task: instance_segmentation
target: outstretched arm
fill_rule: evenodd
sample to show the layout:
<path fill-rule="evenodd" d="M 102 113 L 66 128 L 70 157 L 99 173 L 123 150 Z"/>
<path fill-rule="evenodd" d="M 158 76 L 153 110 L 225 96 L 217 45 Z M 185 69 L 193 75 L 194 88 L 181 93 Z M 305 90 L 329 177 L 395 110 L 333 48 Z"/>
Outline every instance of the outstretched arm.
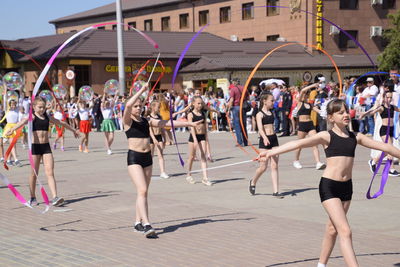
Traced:
<path fill-rule="evenodd" d="M 357 136 L 357 140 L 359 144 L 368 148 L 369 148 L 385 152 L 393 156 L 393 157 L 400 158 L 400 150 L 396 148 L 391 144 L 376 141 L 370 138 L 369 138 L 362 134 L 358 133 Z"/>
<path fill-rule="evenodd" d="M 179 114 L 184 113 L 188 111 L 191 105 L 192 104 L 188 104 L 185 108 L 181 110 L 174 113 L 173 112 L 173 117 L 174 117 Z"/>
<path fill-rule="evenodd" d="M 296 150 L 296 149 L 316 146 L 320 144 L 324 145 L 328 145 L 330 137 L 328 132 L 319 132 L 319 133 L 311 137 L 306 138 L 297 140 L 291 141 L 280 146 L 264 152 L 260 153 L 258 157 L 259 160 L 264 161 L 268 159 L 269 157 L 282 154 L 288 152 Z"/>
<path fill-rule="evenodd" d="M 10 129 L 7 132 L 3 133 L 7 136 L 11 135 L 14 131 L 20 128 L 26 124 L 28 123 L 28 118 L 25 118 L 23 119 L 17 123 L 14 127 Z"/>

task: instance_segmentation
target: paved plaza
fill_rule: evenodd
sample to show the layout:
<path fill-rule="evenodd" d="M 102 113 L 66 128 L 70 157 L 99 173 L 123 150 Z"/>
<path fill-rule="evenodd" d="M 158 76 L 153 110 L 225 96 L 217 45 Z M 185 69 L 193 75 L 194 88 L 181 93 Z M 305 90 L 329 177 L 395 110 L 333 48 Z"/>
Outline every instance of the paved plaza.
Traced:
<path fill-rule="evenodd" d="M 317 186 L 322 172 L 315 169 L 311 149 L 302 150 L 301 161 L 304 168 L 298 171 L 292 167 L 293 153 L 282 155 L 279 164 L 281 192 L 285 195 L 285 199 L 273 199 L 269 171 L 262 177 L 257 185 L 257 195 L 251 196 L 248 191 L 249 180 L 257 167 L 257 163 L 249 163 L 211 170 L 208 175 L 215 183 L 211 188 L 199 183 L 192 185 L 185 181 L 185 170 L 180 166 L 175 146 L 169 146 L 165 149 L 167 172 L 173 176 L 169 179 L 159 179 L 158 160 L 154 159 L 153 179 L 149 193 L 150 218 L 158 234 L 158 239 L 147 239 L 133 230 L 135 211 L 135 188 L 127 173 L 126 160 L 127 141 L 123 132 L 117 132 L 112 155 L 108 156 L 104 148 L 103 133 L 92 133 L 90 143 L 91 152 L 87 154 L 77 152 L 78 142 L 68 133 L 65 152 L 54 150 L 56 178 L 58 182 L 59 195 L 66 199 L 66 204 L 43 215 L 21 205 L 6 187 L 0 186 L 0 266 L 289 266 L 316 266 L 327 216 L 320 203 Z M 367 163 L 370 151 L 359 146 L 356 151 L 355 166 L 353 174 L 354 186 L 353 202 L 348 216 L 353 232 L 353 242 L 360 266 L 400 266 L 400 177 L 390 177 L 384 195 L 375 200 L 367 200 L 365 196 L 371 177 Z M 248 146 L 246 154 L 236 147 L 231 133 L 209 133 L 214 160 L 208 167 L 214 167 L 249 160 L 257 154 Z M 26 152 L 19 146 L 23 167 L 11 167 L 9 171 L 2 171 L 25 197 L 29 197 L 27 178 L 30 171 Z M 338 241 L 328 266 L 344 266 Z M 178 133 L 179 148 L 186 161 L 188 133 Z M 281 144 L 293 139 L 294 137 L 279 138 Z M 249 136 L 253 143 L 257 143 L 257 135 L 253 134 Z M 197 160 L 194 164 L 194 170 L 200 169 L 200 164 Z M 46 181 L 42 168 L 40 174 L 42 180 Z M 198 173 L 193 176 L 200 182 L 201 177 Z"/>

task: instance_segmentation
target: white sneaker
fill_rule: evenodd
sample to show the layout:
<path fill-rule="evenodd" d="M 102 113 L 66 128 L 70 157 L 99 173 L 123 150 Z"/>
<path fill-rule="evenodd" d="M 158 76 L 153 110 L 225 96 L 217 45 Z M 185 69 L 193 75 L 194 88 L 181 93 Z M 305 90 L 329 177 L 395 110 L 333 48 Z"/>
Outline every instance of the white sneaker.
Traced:
<path fill-rule="evenodd" d="M 160 178 L 166 179 L 170 178 L 170 176 L 164 172 L 160 174 Z"/>
<path fill-rule="evenodd" d="M 322 170 L 326 168 L 326 164 L 321 162 L 318 162 L 316 165 L 316 169 L 318 170 Z"/>
<path fill-rule="evenodd" d="M 302 169 L 302 166 L 299 161 L 295 161 L 294 160 L 293 165 L 296 169 Z"/>
<path fill-rule="evenodd" d="M 112 155 L 112 150 L 108 149 L 107 152 L 108 155 Z"/>
<path fill-rule="evenodd" d="M 196 182 L 193 178 L 192 176 L 188 176 L 187 178 L 186 176 L 186 181 L 191 184 L 195 184 Z"/>

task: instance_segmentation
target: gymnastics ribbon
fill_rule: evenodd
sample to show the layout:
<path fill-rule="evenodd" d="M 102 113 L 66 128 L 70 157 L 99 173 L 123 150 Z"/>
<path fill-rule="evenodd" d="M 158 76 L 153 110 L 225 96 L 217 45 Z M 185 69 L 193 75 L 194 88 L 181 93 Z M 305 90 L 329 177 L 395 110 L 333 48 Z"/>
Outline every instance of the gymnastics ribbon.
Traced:
<path fill-rule="evenodd" d="M 378 197 L 384 193 L 384 189 L 388 179 L 388 175 L 390 170 L 390 167 L 392 162 L 393 161 L 388 159 L 385 164 L 383 171 L 382 170 L 381 181 L 379 191 L 377 192 L 371 197 L 370 193 L 373 181 L 379 170 L 385 156 L 385 152 L 382 152 L 373 175 L 368 189 L 366 195 L 367 199 L 374 199 Z M 390 104 L 389 102 L 388 115 L 388 125 L 386 131 L 385 143 L 388 143 L 389 138 L 390 122 Z"/>
<path fill-rule="evenodd" d="M 242 128 L 244 137 L 248 140 L 248 143 L 257 154 L 259 154 L 259 153 L 258 149 L 254 147 L 248 139 L 243 122 L 242 116 L 243 112 L 243 108 L 242 110 L 244 100 L 247 90 L 248 87 L 254 75 L 262 63 L 273 53 L 277 50 L 284 47 L 291 45 L 295 45 L 297 44 L 305 46 L 312 47 L 324 53 L 329 58 L 333 65 L 336 71 L 338 77 L 339 83 L 339 88 L 341 93 L 342 89 L 342 81 L 339 69 L 336 63 L 333 59 L 325 50 L 318 48 L 314 45 L 305 43 L 287 43 L 279 46 L 273 49 L 266 54 L 264 56 L 256 65 L 251 72 L 249 76 L 246 81 L 246 82 L 242 91 L 240 102 L 240 106 L 239 110 L 240 114 L 239 116 L 241 128 Z"/>
<path fill-rule="evenodd" d="M 5 169 L 8 170 L 10 170 L 9 169 L 6 162 L 12 150 L 12 149 L 15 145 L 18 140 L 18 139 L 22 133 L 22 127 L 18 128 L 20 129 L 17 129 L 16 133 L 12 140 L 12 141 L 9 146 L 4 156 L 4 162 L 3 164 Z"/>
<path fill-rule="evenodd" d="M 0 179 L 10 190 L 19 201 L 24 205 L 30 208 L 32 208 L 32 207 L 19 192 L 10 182 L 4 175 L 0 173 Z"/>
<path fill-rule="evenodd" d="M 55 59 L 62 50 L 72 41 L 79 36 L 88 31 L 93 30 L 99 27 L 107 25 L 118 24 L 115 22 L 110 22 L 106 23 L 103 23 L 90 26 L 76 33 L 66 40 L 56 51 L 51 57 L 47 63 L 45 67 L 41 73 L 34 87 L 32 94 L 31 102 L 33 103 L 36 95 L 44 79 Z M 37 178 L 39 177 L 36 172 L 31 150 L 32 146 L 32 128 L 33 130 L 32 123 L 33 117 L 32 104 L 30 107 L 28 119 L 28 139 L 29 161 L 31 166 Z M 135 28 L 128 25 L 128 27 L 132 28 L 142 36 L 158 50 L 158 44 L 148 36 Z M 41 189 L 42 195 L 47 207 L 49 206 L 48 198 L 43 186 L 38 178 L 37 180 Z"/>
<path fill-rule="evenodd" d="M 147 102 L 147 100 L 152 92 L 153 92 L 159 82 L 164 75 L 165 73 L 165 67 L 161 60 L 157 60 L 156 63 L 156 64 L 160 64 L 162 71 L 157 79 L 155 83 L 148 94 L 148 96 L 145 102 Z M 140 74 L 146 67 L 150 62 L 154 60 L 155 59 L 150 59 L 146 61 L 139 70 L 137 74 L 135 76 L 130 89 L 130 94 L 128 95 L 132 95 L 132 92 L 134 88 L 134 85 L 138 78 Z M 155 68 L 154 66 L 153 69 Z"/>
<path fill-rule="evenodd" d="M 181 53 L 177 63 L 174 69 L 172 80 L 172 83 L 171 92 L 174 88 L 175 82 L 179 69 L 184 57 L 195 39 L 196 39 L 205 28 L 209 26 L 209 24 L 207 24 L 201 28 L 190 40 L 187 44 L 184 49 Z M 173 124 L 173 115 L 172 117 L 173 112 L 172 99 L 171 96 L 169 102 L 170 106 L 170 116 L 171 126 L 175 144 L 182 167 L 184 166 L 184 162 L 180 153 L 176 137 L 175 128 Z"/>

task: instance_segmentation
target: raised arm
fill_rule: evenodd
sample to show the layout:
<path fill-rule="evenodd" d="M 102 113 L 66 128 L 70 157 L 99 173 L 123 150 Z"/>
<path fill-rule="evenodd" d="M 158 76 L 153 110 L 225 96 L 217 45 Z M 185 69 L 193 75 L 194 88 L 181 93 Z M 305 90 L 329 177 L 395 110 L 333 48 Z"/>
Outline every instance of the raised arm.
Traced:
<path fill-rule="evenodd" d="M 131 124 L 131 114 L 132 108 L 135 103 L 143 93 L 147 90 L 148 90 L 148 84 L 145 84 L 140 90 L 127 101 L 125 105 L 125 109 L 123 115 L 123 123 L 128 126 Z"/>
<path fill-rule="evenodd" d="M 318 88 L 319 84 L 320 83 L 316 83 L 312 84 L 303 88 L 303 90 L 302 88 L 299 95 L 299 99 L 302 99 L 305 94 L 311 89 L 314 88 Z"/>

